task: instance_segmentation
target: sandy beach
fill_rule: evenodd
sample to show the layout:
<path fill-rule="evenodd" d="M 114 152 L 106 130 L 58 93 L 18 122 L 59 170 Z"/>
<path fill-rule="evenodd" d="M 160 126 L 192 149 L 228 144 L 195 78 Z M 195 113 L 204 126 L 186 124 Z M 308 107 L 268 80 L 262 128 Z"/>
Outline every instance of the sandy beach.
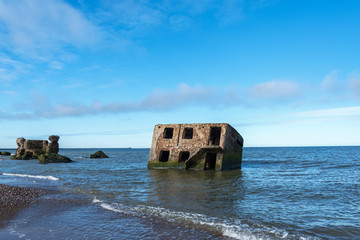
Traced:
<path fill-rule="evenodd" d="M 36 202 L 39 197 L 46 194 L 45 190 L 36 189 L 24 187 L 19 187 L 0 184 L 0 227 L 3 227 L 6 221 L 11 219 L 16 216 L 19 211 L 25 208 L 30 204 Z"/>

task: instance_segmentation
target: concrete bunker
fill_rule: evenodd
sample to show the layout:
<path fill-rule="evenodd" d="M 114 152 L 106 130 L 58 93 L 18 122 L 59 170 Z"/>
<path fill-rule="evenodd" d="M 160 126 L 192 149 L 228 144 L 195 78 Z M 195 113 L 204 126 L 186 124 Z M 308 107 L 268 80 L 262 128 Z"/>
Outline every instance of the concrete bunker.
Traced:
<path fill-rule="evenodd" d="M 243 138 L 233 127 L 226 123 L 209 123 L 205 124 L 160 124 L 155 126 L 153 136 L 148 164 L 148 168 L 174 168 L 187 169 L 210 170 L 218 170 L 237 169 L 241 168 L 243 144 Z"/>

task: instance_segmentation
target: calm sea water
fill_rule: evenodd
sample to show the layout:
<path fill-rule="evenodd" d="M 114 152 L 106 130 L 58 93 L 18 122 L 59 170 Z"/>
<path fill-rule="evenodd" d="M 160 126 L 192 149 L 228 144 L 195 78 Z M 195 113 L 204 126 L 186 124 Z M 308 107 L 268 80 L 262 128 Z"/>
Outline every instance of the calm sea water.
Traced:
<path fill-rule="evenodd" d="M 0 167 L 0 183 L 23 185 L 34 185 L 59 189 L 67 195 L 78 196 L 79 200 L 69 205 L 56 204 L 47 206 L 36 206 L 22 212 L 0 232 L 0 236 L 16 239 L 124 239 L 360 239 L 360 147 L 288 147 L 286 148 L 244 148 L 243 170 L 218 172 L 212 171 L 176 170 L 147 170 L 147 164 L 149 149 L 102 149 L 111 158 L 107 159 L 88 159 L 89 155 L 99 149 L 61 149 L 59 153 L 68 156 L 77 162 L 68 164 L 55 164 L 39 165 L 37 160 L 23 161 L 13 161 L 1 156 Z"/>

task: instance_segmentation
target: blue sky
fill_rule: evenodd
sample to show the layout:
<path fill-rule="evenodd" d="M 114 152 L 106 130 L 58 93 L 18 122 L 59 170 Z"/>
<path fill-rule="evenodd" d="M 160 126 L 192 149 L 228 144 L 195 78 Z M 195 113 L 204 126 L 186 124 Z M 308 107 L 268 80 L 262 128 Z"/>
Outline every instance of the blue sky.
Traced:
<path fill-rule="evenodd" d="M 160 123 L 224 122 L 232 124 L 245 139 L 245 146 L 283 146 L 360 145 L 360 1 L 223 0 L 172 1 L 120 0 L 97 1 L 25 0 L 0 0 L 0 147 L 16 147 L 15 139 L 22 136 L 29 139 L 45 139 L 52 134 L 60 135 L 60 147 L 150 147 L 154 125 Z"/>

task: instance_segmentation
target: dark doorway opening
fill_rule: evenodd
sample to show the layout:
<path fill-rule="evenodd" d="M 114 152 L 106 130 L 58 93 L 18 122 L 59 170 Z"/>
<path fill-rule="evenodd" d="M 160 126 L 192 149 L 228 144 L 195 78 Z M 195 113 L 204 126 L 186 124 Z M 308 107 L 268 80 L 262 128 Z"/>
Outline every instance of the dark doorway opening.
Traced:
<path fill-rule="evenodd" d="M 167 162 L 169 159 L 169 153 L 171 152 L 167 151 L 162 151 L 160 152 L 159 161 L 162 162 Z"/>
<path fill-rule="evenodd" d="M 179 162 L 184 162 L 189 159 L 190 155 L 191 154 L 187 151 L 181 151 L 179 155 Z"/>
<path fill-rule="evenodd" d="M 222 127 L 211 127 L 210 130 L 210 144 L 214 145 L 218 145 L 220 144 L 221 128 Z"/>
<path fill-rule="evenodd" d="M 167 139 L 171 139 L 173 136 L 173 128 L 165 128 L 164 131 L 164 138 Z"/>
<path fill-rule="evenodd" d="M 192 139 L 193 137 L 193 128 L 185 128 L 183 134 L 183 139 Z"/>
<path fill-rule="evenodd" d="M 205 165 L 205 169 L 203 170 L 215 170 L 216 164 L 216 158 L 217 154 L 215 153 L 206 153 Z"/>

